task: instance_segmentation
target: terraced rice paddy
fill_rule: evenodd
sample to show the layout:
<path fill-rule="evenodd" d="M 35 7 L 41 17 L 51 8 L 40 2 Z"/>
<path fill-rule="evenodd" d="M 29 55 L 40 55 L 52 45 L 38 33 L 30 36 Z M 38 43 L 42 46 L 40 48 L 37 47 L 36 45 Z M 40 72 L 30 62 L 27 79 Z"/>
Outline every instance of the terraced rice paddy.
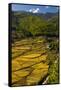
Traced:
<path fill-rule="evenodd" d="M 39 82 L 43 80 L 43 79 L 48 73 L 49 65 L 45 62 L 47 62 L 47 51 L 45 41 L 44 39 L 40 39 L 36 38 L 37 39 L 33 39 L 29 38 L 31 39 L 26 39 L 19 41 L 18 41 L 13 44 L 12 45 L 12 86 L 16 86 L 31 85 L 38 85 Z M 43 83 L 42 81 L 41 85 Z"/>

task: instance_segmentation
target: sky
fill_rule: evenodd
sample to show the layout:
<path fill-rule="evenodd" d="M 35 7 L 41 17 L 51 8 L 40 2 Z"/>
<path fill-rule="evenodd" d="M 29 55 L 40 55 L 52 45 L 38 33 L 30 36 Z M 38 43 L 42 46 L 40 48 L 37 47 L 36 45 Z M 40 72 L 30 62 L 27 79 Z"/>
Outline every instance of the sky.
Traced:
<path fill-rule="evenodd" d="M 35 13 L 48 13 L 46 12 L 50 13 L 54 13 L 58 12 L 59 8 L 58 6 L 52 6 L 44 5 L 46 6 L 40 5 L 29 5 L 17 4 L 12 4 L 12 11 L 23 11 Z"/>

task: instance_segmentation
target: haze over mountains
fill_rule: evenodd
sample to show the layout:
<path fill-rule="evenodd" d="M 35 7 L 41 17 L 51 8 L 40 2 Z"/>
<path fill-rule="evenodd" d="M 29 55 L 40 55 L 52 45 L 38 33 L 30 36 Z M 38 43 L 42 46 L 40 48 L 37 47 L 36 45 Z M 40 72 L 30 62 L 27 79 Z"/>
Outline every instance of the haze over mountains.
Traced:
<path fill-rule="evenodd" d="M 18 15 L 19 17 L 21 13 L 25 15 L 32 15 L 36 16 L 34 15 L 39 16 L 43 18 L 48 19 L 49 19 L 55 16 L 59 16 L 58 15 L 59 12 L 50 13 L 52 12 L 41 13 L 43 12 L 37 13 L 39 12 L 35 13 L 31 12 L 27 11 L 29 12 L 23 11 L 12 11 L 12 13 Z"/>

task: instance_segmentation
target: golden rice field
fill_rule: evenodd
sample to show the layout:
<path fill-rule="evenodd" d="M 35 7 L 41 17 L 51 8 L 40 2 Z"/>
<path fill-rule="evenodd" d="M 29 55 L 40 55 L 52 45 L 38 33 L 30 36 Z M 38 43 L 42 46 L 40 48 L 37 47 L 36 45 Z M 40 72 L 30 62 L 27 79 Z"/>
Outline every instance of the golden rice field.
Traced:
<path fill-rule="evenodd" d="M 39 39 L 37 38 L 33 39 L 29 38 L 31 39 L 26 39 L 19 41 L 16 42 L 12 44 L 12 86 L 18 86 L 33 85 L 38 85 L 39 82 L 43 80 L 43 79 L 48 73 L 49 65 L 45 62 L 47 62 L 47 51 L 46 47 L 45 40 L 41 38 Z"/>

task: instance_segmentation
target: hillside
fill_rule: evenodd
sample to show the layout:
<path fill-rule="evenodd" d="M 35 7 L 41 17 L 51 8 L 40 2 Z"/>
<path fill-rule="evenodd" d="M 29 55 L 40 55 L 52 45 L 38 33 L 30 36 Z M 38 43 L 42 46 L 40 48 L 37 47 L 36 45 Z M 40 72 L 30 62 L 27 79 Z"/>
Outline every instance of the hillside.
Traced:
<path fill-rule="evenodd" d="M 45 36 L 58 36 L 58 32 L 59 34 L 58 29 L 59 29 L 58 24 L 59 20 L 58 22 L 58 13 L 51 13 L 41 14 L 43 13 L 39 14 L 41 13 L 37 14 L 39 13 L 35 14 L 26 12 L 12 12 L 12 34 L 13 32 L 12 38 L 13 36 L 12 40 L 13 42 L 13 38 L 19 39 L 29 37 L 30 37 L 34 36 L 32 37 L 44 35 Z"/>

